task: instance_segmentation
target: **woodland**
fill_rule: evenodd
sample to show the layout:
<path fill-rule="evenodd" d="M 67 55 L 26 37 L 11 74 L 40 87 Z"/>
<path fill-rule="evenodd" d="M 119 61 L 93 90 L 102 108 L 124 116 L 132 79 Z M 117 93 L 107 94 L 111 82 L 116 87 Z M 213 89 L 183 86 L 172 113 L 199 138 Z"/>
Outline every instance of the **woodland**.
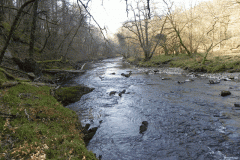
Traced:
<path fill-rule="evenodd" d="M 66 0 L 32 0 L 28 1 L 24 0 L 1 0 L 0 5 L 0 41 L 1 39 L 0 48 L 1 46 L 0 62 L 1 64 L 5 52 L 11 52 L 13 57 L 23 60 L 27 58 L 35 59 L 35 61 L 54 60 L 62 58 L 64 61 L 69 60 L 79 61 L 95 59 L 98 57 L 110 57 L 115 54 L 113 41 L 105 37 L 101 29 L 90 23 L 91 19 L 95 20 L 88 11 L 88 3 L 85 4 L 80 1 L 76 1 L 76 3 L 71 3 Z"/>
<path fill-rule="evenodd" d="M 240 34 L 239 25 L 240 21 L 239 0 L 214 0 L 193 5 L 189 8 L 175 6 L 172 1 L 162 0 L 161 10 L 153 0 L 126 0 L 121 2 L 126 4 L 127 19 L 119 29 L 115 36 L 110 38 L 105 35 L 106 28 L 101 27 L 91 14 L 88 6 L 91 0 L 78 0 L 74 3 L 67 0 L 0 0 L 0 133 L 0 159 L 97 159 L 95 154 L 86 149 L 86 136 L 88 142 L 95 133 L 89 131 L 87 127 L 82 127 L 79 121 L 77 113 L 65 107 L 68 99 L 80 94 L 81 90 L 88 90 L 85 94 L 95 89 L 80 86 L 62 87 L 58 82 L 70 75 L 66 74 L 45 74 L 50 70 L 79 71 L 84 63 L 116 56 L 121 56 L 128 61 L 140 66 L 149 67 L 160 67 L 164 65 L 168 67 L 181 67 L 190 71 L 207 72 L 240 72 Z M 74 102 L 80 99 L 80 95 Z"/>
<path fill-rule="evenodd" d="M 238 58 L 239 51 L 239 20 L 240 14 L 239 9 L 240 5 L 239 1 L 233 0 L 229 1 L 225 0 L 217 0 L 202 2 L 198 4 L 190 3 L 190 7 L 186 8 L 174 5 L 172 1 L 163 0 L 163 9 L 161 10 L 157 7 L 151 6 L 151 13 L 146 2 L 142 1 L 138 1 L 135 5 L 129 5 L 128 8 L 131 19 L 125 22 L 117 34 L 117 37 L 120 45 L 124 48 L 122 51 L 122 55 L 127 58 L 140 59 L 144 59 L 144 61 L 148 61 L 154 57 L 164 55 L 178 56 L 180 54 L 188 55 L 188 60 L 193 59 L 203 65 L 205 64 L 207 60 L 212 59 L 212 57 L 219 57 L 228 56 Z"/>

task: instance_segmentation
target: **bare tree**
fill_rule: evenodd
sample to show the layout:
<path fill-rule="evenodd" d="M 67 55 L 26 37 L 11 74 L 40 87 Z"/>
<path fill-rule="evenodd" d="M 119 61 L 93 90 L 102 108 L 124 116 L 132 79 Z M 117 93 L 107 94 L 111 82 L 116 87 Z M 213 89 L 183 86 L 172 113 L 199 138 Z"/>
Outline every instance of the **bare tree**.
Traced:
<path fill-rule="evenodd" d="M 146 61 L 150 60 L 155 52 L 156 49 L 161 40 L 160 38 L 158 41 L 154 41 L 155 37 L 155 35 L 151 34 L 150 36 L 150 20 L 148 6 L 146 7 L 147 6 L 143 3 L 142 5 L 140 2 L 137 2 L 137 8 L 135 9 L 131 6 L 133 14 L 133 20 L 127 22 L 122 26 L 132 32 L 136 37 L 140 46 L 141 47 L 144 54 L 144 60 Z M 159 32 L 159 34 L 162 34 L 164 26 L 166 22 L 166 18 L 161 22 L 163 22 Z M 137 10 L 137 14 L 136 12 Z"/>

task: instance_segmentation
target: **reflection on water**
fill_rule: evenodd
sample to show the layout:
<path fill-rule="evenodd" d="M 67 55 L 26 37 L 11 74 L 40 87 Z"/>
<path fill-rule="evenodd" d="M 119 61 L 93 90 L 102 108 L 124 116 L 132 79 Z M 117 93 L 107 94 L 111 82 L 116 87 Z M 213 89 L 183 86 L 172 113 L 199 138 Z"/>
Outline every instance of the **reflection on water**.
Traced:
<path fill-rule="evenodd" d="M 239 102 L 239 83 L 234 81 L 221 81 L 221 83 L 214 85 L 209 85 L 209 78 L 223 78 L 226 74 L 207 75 L 188 73 L 179 69 L 174 69 L 162 68 L 155 74 L 152 68 L 140 69 L 132 66 L 122 61 L 120 57 L 114 59 L 108 59 L 92 65 L 93 69 L 89 70 L 83 75 L 73 80 L 76 83 L 84 84 L 90 87 L 95 87 L 94 91 L 86 95 L 78 102 L 68 106 L 79 114 L 83 124 L 90 123 L 92 127 L 99 127 L 96 134 L 90 142 L 88 148 L 98 155 L 102 155 L 102 159 L 122 159 L 126 160 L 145 159 L 204 159 L 240 159 L 240 119 L 240 110 L 236 110 L 232 104 Z M 147 121 L 148 125 L 147 130 L 142 134 L 138 133 L 142 121 Z M 233 94 L 224 98 L 220 96 L 221 90 L 230 90 Z M 121 73 L 128 73 L 132 70 L 132 75 L 128 78 L 121 76 Z M 195 80 L 179 84 L 178 81 L 183 81 L 190 78 Z M 126 91 L 121 97 L 117 94 L 125 89 Z M 115 95 L 108 95 L 112 91 L 117 91 Z M 161 80 L 169 76 L 170 80 Z M 233 76 L 237 77 L 238 73 Z"/>

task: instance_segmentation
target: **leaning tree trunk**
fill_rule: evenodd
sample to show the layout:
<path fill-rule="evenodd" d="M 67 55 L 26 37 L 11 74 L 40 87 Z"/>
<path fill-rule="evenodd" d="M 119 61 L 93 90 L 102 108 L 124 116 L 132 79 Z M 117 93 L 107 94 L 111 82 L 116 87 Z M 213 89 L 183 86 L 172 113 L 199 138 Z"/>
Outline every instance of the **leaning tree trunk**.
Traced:
<path fill-rule="evenodd" d="M 15 30 L 17 26 L 17 24 L 22 13 L 24 8 L 35 1 L 36 0 L 32 0 L 25 2 L 20 8 L 18 11 L 16 16 L 12 25 L 8 36 L 4 46 L 0 54 L 0 64 L 1 64 L 6 50 L 9 44 L 14 31 L 15 31 Z"/>

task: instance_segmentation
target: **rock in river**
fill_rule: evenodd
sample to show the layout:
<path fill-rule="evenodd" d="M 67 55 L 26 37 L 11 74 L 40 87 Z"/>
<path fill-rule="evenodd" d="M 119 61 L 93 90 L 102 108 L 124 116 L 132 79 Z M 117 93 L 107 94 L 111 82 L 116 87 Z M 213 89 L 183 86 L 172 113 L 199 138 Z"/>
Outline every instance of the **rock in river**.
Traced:
<path fill-rule="evenodd" d="M 212 84 L 217 84 L 221 82 L 219 81 L 209 80 L 209 83 Z"/>
<path fill-rule="evenodd" d="M 112 91 L 108 94 L 111 96 L 111 95 L 115 95 L 116 91 Z"/>
<path fill-rule="evenodd" d="M 236 107 L 240 107 L 240 103 L 235 103 L 234 106 Z"/>
<path fill-rule="evenodd" d="M 221 91 L 221 96 L 224 96 L 231 95 L 231 92 L 229 91 Z"/>
<path fill-rule="evenodd" d="M 182 84 L 186 82 L 184 81 L 177 81 L 178 84 Z"/>
<path fill-rule="evenodd" d="M 138 133 L 142 133 L 146 131 L 148 127 L 148 122 L 147 121 L 143 121 L 141 126 L 140 127 L 140 132 Z"/>
<path fill-rule="evenodd" d="M 84 133 L 84 141 L 87 146 L 89 142 L 91 139 L 92 139 L 96 132 L 98 128 L 99 127 L 94 127 L 88 130 L 85 130 Z"/>
<path fill-rule="evenodd" d="M 209 83 L 212 84 L 217 84 L 221 82 L 219 81 L 209 80 Z"/>
<path fill-rule="evenodd" d="M 186 79 L 185 82 L 191 82 L 195 80 L 192 79 Z"/>
<path fill-rule="evenodd" d="M 122 91 L 118 94 L 121 98 L 122 94 L 123 94 L 127 91 L 124 89 L 124 90 Z"/>
<path fill-rule="evenodd" d="M 162 80 L 171 80 L 171 78 L 162 78 Z"/>

